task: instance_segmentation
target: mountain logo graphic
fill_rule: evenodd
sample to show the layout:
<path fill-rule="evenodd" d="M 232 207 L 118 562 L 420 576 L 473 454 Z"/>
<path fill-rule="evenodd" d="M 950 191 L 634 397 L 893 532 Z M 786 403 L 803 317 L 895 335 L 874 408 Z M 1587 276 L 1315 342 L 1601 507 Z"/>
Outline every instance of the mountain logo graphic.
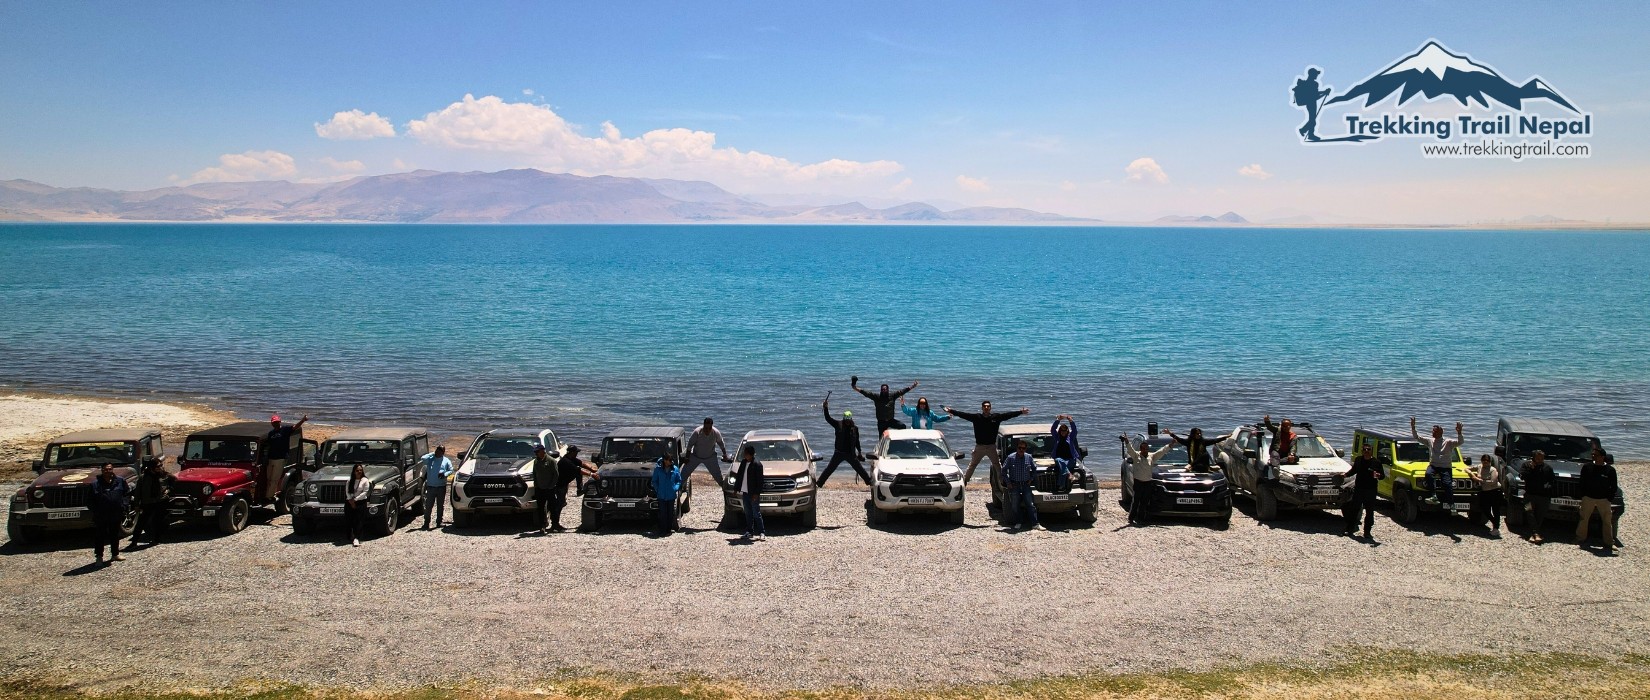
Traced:
<path fill-rule="evenodd" d="M 1516 110 L 1521 110 L 1525 100 L 1545 99 L 1562 106 L 1572 112 L 1580 113 L 1568 100 L 1556 92 L 1539 77 L 1532 77 L 1522 86 L 1510 82 L 1488 66 L 1474 61 L 1466 55 L 1454 53 L 1434 40 L 1429 40 L 1419 50 L 1369 77 L 1344 93 L 1327 101 L 1326 106 L 1366 97 L 1363 107 L 1371 107 L 1398 91 L 1397 105 L 1401 106 L 1419 93 L 1429 101 L 1446 96 L 1455 98 L 1464 107 L 1474 102 L 1487 109 L 1492 101 Z"/>

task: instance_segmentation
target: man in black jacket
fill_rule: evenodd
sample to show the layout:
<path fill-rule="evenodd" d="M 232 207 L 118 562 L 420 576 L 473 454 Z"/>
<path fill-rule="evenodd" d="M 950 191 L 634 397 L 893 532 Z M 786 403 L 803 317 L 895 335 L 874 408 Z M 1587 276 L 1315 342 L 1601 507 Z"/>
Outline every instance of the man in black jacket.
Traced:
<path fill-rule="evenodd" d="M 844 461 L 848 462 L 866 484 L 871 485 L 873 480 L 863 467 L 863 452 L 860 443 L 860 434 L 853 420 L 851 411 L 845 411 L 841 420 L 831 417 L 828 399 L 821 404 L 825 418 L 835 431 L 834 449 L 826 467 L 816 480 L 816 486 L 822 486 L 837 466 Z"/>
<path fill-rule="evenodd" d="M 993 413 L 991 403 L 986 401 L 981 404 L 981 412 L 973 413 L 954 410 L 947 406 L 942 408 L 946 413 L 972 423 L 975 436 L 975 446 L 964 477 L 964 484 L 969 483 L 976 468 L 982 458 L 989 458 L 993 470 L 1000 470 L 1001 459 L 996 446 L 1001 424 L 1006 421 L 1029 413 L 1029 408 L 1023 408 L 1016 412 L 1008 413 Z"/>
<path fill-rule="evenodd" d="M 130 509 L 130 489 L 126 480 L 116 475 L 112 464 L 104 464 L 98 477 L 93 484 L 91 498 L 88 505 L 94 521 L 95 561 L 103 563 L 103 551 L 106 546 L 111 550 L 111 561 L 123 561 L 120 551 L 120 529 Z"/>
<path fill-rule="evenodd" d="M 746 444 L 741 452 L 740 459 L 734 479 L 735 488 L 740 497 L 745 523 L 743 540 L 765 540 L 766 534 L 764 521 L 760 508 L 760 496 L 764 481 L 764 465 L 756 458 L 754 445 Z"/>
<path fill-rule="evenodd" d="M 1578 526 L 1576 533 L 1576 543 L 1585 548 L 1592 515 L 1596 513 L 1601 521 L 1601 540 L 1605 555 L 1613 555 L 1615 540 L 1611 502 L 1618 490 L 1617 472 L 1613 466 L 1607 462 L 1607 456 L 1603 449 L 1595 446 L 1591 462 L 1583 466 L 1579 475 L 1581 494 Z"/>
<path fill-rule="evenodd" d="M 875 416 L 877 420 L 877 433 L 880 437 L 882 432 L 892 429 L 902 429 L 908 427 L 903 423 L 895 418 L 896 402 L 903 396 L 918 385 L 919 381 L 914 381 L 908 387 L 892 392 L 888 384 L 882 384 L 879 392 L 875 393 L 860 389 L 857 384 L 858 380 L 857 374 L 851 378 L 851 388 L 872 401 L 875 406 Z"/>
<path fill-rule="evenodd" d="M 1354 480 L 1353 498 L 1343 507 L 1343 516 L 1345 520 L 1344 534 L 1349 537 L 1353 536 L 1361 514 L 1363 520 L 1362 535 L 1365 540 L 1371 539 L 1371 533 L 1377 496 L 1377 482 L 1385 477 L 1379 461 L 1375 455 L 1373 441 L 1366 441 L 1360 455 L 1355 458 L 1346 476 Z"/>
<path fill-rule="evenodd" d="M 550 514 L 554 493 L 559 482 L 558 473 L 559 463 L 551 457 L 541 444 L 535 447 L 531 471 L 534 487 L 537 510 L 537 520 L 540 534 L 548 534 L 552 520 Z"/>
<path fill-rule="evenodd" d="M 1556 490 L 1556 475 L 1551 466 L 1545 463 L 1545 453 L 1537 449 L 1531 456 L 1530 462 L 1523 468 L 1521 476 L 1524 484 L 1525 496 L 1531 507 L 1531 543 L 1542 544 L 1541 529 L 1549 512 L 1551 499 Z"/>
<path fill-rule="evenodd" d="M 560 524 L 561 514 L 567 503 L 567 488 L 576 481 L 579 485 L 577 492 L 582 494 L 583 486 L 583 478 L 587 476 L 596 477 L 597 473 L 593 466 L 578 458 L 579 448 L 575 445 L 568 445 L 564 455 L 557 461 L 555 486 L 549 494 L 550 524 L 549 531 L 555 533 L 564 532 L 566 528 Z"/>
<path fill-rule="evenodd" d="M 139 519 L 132 535 L 131 548 L 135 548 L 141 535 L 148 533 L 150 547 L 159 544 L 168 527 L 170 519 L 167 509 L 167 501 L 177 479 L 165 470 L 160 458 L 153 458 L 145 462 L 145 470 L 139 478 L 136 490 L 136 499 L 139 509 Z"/>

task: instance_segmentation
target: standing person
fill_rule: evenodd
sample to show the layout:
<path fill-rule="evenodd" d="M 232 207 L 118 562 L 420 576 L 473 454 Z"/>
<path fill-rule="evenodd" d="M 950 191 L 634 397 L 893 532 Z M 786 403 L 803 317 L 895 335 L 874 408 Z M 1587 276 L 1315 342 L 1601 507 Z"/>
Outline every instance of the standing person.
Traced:
<path fill-rule="evenodd" d="M 124 560 L 120 552 L 121 526 L 127 516 L 131 505 L 129 484 L 116 475 L 112 464 L 104 464 L 92 486 L 92 493 L 89 505 L 94 525 L 94 553 L 96 563 L 103 563 L 103 551 L 106 545 L 111 553 L 111 562 Z"/>
<path fill-rule="evenodd" d="M 1192 472 L 1209 472 L 1212 468 L 1212 463 L 1208 447 L 1219 440 L 1207 440 L 1199 427 L 1193 427 L 1187 437 L 1183 438 L 1177 435 L 1171 430 L 1165 432 L 1175 443 L 1188 447 L 1189 465 Z"/>
<path fill-rule="evenodd" d="M 723 435 L 713 425 L 713 419 L 707 416 L 700 427 L 695 429 L 688 438 L 688 456 L 682 471 L 682 480 L 686 481 L 698 466 L 704 465 L 719 488 L 726 488 L 727 484 L 722 473 L 720 462 L 716 459 L 719 451 L 722 462 L 731 462 Z"/>
<path fill-rule="evenodd" d="M 364 524 L 369 495 L 372 489 L 372 484 L 366 476 L 363 463 L 355 463 L 347 483 L 345 507 L 346 523 L 353 546 L 359 547 Z"/>
<path fill-rule="evenodd" d="M 556 473 L 557 477 L 555 485 L 550 495 L 550 523 L 549 531 L 555 533 L 564 532 L 566 528 L 561 525 L 560 518 L 567 501 L 567 487 L 577 480 L 580 493 L 583 487 L 583 477 L 588 476 L 595 477 L 598 473 L 593 466 L 578 458 L 579 448 L 575 445 L 568 445 L 565 453 L 557 463 Z"/>
<path fill-rule="evenodd" d="M 1350 471 L 1344 476 L 1354 479 L 1353 499 L 1343 506 L 1344 534 L 1349 537 L 1354 536 L 1361 515 L 1363 521 L 1362 536 L 1366 541 L 1372 538 L 1371 533 L 1376 502 L 1378 497 L 1377 488 L 1378 481 L 1384 478 L 1384 472 L 1376 456 L 1374 443 L 1370 441 L 1364 444 L 1361 453 L 1353 460 Z"/>
<path fill-rule="evenodd" d="M 1446 514 L 1451 514 L 1455 503 L 1453 470 L 1456 451 L 1464 442 L 1463 424 L 1458 421 L 1455 425 L 1456 439 L 1450 440 L 1444 438 L 1444 429 L 1440 424 L 1432 427 L 1430 440 L 1423 440 L 1417 431 L 1415 417 L 1411 416 L 1410 425 L 1413 439 L 1428 446 L 1430 453 L 1427 478 L 1435 495 L 1439 495 L 1439 501 Z"/>
<path fill-rule="evenodd" d="M 1544 541 L 1541 534 L 1542 527 L 1550 510 L 1551 499 L 1556 492 L 1557 482 L 1556 474 L 1550 465 L 1546 464 L 1544 451 L 1536 450 L 1531 456 L 1530 461 L 1523 469 L 1521 475 L 1525 488 L 1525 498 L 1530 504 L 1530 524 L 1531 532 L 1530 541 L 1535 544 L 1540 544 Z"/>
<path fill-rule="evenodd" d="M 1272 434 L 1273 438 L 1268 455 L 1269 460 L 1264 475 L 1264 481 L 1275 481 L 1277 477 L 1277 469 L 1279 465 L 1295 463 L 1295 442 L 1298 435 L 1293 430 L 1293 422 L 1286 417 L 1279 424 L 1273 425 L 1268 414 L 1263 419 L 1262 425 Z"/>
<path fill-rule="evenodd" d="M 558 461 L 550 456 L 542 444 L 535 446 L 531 472 L 535 494 L 537 522 L 540 534 L 549 534 L 552 519 L 550 515 L 557 486 L 560 482 L 559 469 L 560 465 Z"/>
<path fill-rule="evenodd" d="M 1596 513 L 1601 521 L 1601 540 L 1605 555 L 1613 555 L 1613 548 L 1617 543 L 1615 536 L 1611 502 L 1618 490 L 1617 471 L 1607 460 L 1607 456 L 1602 447 L 1594 446 L 1592 461 L 1582 467 L 1579 476 L 1581 494 L 1578 526 L 1576 533 L 1576 544 L 1585 547 L 1592 515 Z"/>
<path fill-rule="evenodd" d="M 1177 445 L 1174 441 L 1166 442 L 1159 450 L 1151 451 L 1148 441 L 1142 441 L 1137 452 L 1128 451 L 1128 436 L 1120 435 L 1126 453 L 1130 454 L 1130 473 L 1133 483 L 1129 522 L 1135 525 L 1144 525 L 1149 511 L 1149 501 L 1154 493 L 1153 476 L 1156 463 Z"/>
<path fill-rule="evenodd" d="M 139 510 L 139 519 L 132 535 L 130 548 L 136 548 L 140 536 L 147 534 L 149 546 L 158 545 L 168 528 L 170 517 L 167 511 L 167 501 L 176 482 L 176 477 L 166 471 L 161 459 L 151 459 L 145 462 L 145 470 L 139 478 L 136 490 L 136 499 Z"/>
<path fill-rule="evenodd" d="M 1058 471 L 1056 492 L 1070 492 L 1070 476 L 1080 463 L 1081 451 L 1077 436 L 1077 428 L 1074 418 L 1068 414 L 1061 414 L 1054 419 L 1050 429 L 1051 441 L 1050 453 Z"/>
<path fill-rule="evenodd" d="M 1493 536 L 1500 537 L 1501 519 L 1504 508 L 1504 503 L 1500 471 L 1495 464 L 1492 455 L 1482 454 L 1480 460 L 1480 466 L 1473 475 L 1479 489 L 1478 498 L 1480 510 L 1486 514 L 1492 527 Z"/>
<path fill-rule="evenodd" d="M 1032 455 L 1026 451 L 1026 442 L 1022 439 L 1015 439 L 1013 452 L 1006 458 L 1003 470 L 1011 497 L 1017 501 L 1020 512 L 1016 527 L 1021 530 L 1032 529 L 1042 530 L 1033 495 L 1031 481 L 1035 466 L 1035 461 Z"/>
<path fill-rule="evenodd" d="M 833 452 L 825 468 L 816 479 L 816 486 L 821 488 L 840 463 L 846 461 L 867 485 L 872 485 L 872 479 L 863 466 L 864 459 L 859 432 L 851 411 L 845 411 L 841 420 L 833 418 L 830 414 L 828 398 L 821 404 L 825 419 L 834 428 L 835 436 Z"/>
<path fill-rule="evenodd" d="M 657 460 L 651 478 L 651 482 L 655 497 L 658 501 L 656 536 L 669 536 L 677 530 L 677 510 L 676 497 L 682 482 L 681 470 L 675 465 L 675 455 L 668 453 Z"/>
<path fill-rule="evenodd" d="M 424 455 L 421 459 L 425 467 L 425 478 L 423 502 L 424 509 L 423 530 L 429 530 L 431 526 L 431 511 L 435 511 L 435 528 L 442 527 L 447 498 L 448 480 L 455 470 L 451 460 L 445 456 L 446 450 L 444 446 L 437 446 L 432 453 Z"/>
<path fill-rule="evenodd" d="M 1002 423 L 1018 416 L 1029 414 L 1029 408 L 1023 408 L 1016 412 L 1003 414 L 993 413 L 991 402 L 983 401 L 979 413 L 957 411 L 946 406 L 941 409 L 951 416 L 960 418 L 973 424 L 975 439 L 975 447 L 965 474 L 964 484 L 969 483 L 976 468 L 982 458 L 989 458 L 993 469 L 1000 469 L 1000 456 L 996 446 L 996 442 Z"/>
<path fill-rule="evenodd" d="M 306 413 L 295 425 L 284 426 L 280 415 L 276 414 L 270 417 L 271 430 L 267 433 L 264 443 L 264 454 L 267 464 L 284 477 L 288 468 L 292 464 L 290 450 L 293 434 L 301 435 L 302 426 L 309 420 Z M 305 478 L 300 468 L 296 481 L 289 479 L 288 484 L 300 482 Z"/>
<path fill-rule="evenodd" d="M 926 397 L 919 397 L 915 406 L 908 406 L 904 398 L 899 399 L 901 410 L 911 421 L 910 427 L 914 429 L 937 429 L 937 424 L 949 420 L 951 416 L 942 412 L 937 414 L 931 411 L 929 402 Z"/>
<path fill-rule="evenodd" d="M 754 445 L 746 444 L 740 454 L 740 460 L 735 478 L 745 518 L 745 527 L 742 537 L 746 540 L 766 540 L 765 524 L 760 507 L 760 495 L 764 481 L 764 466 L 756 457 Z"/>
<path fill-rule="evenodd" d="M 917 386 L 920 382 L 914 380 L 909 386 L 897 391 L 890 391 L 889 384 L 882 384 L 879 392 L 873 393 L 859 388 L 857 384 L 858 380 L 858 375 L 851 377 L 850 385 L 852 389 L 874 402 L 878 436 L 889 429 L 901 429 L 906 427 L 903 423 L 895 419 L 895 401 Z"/>

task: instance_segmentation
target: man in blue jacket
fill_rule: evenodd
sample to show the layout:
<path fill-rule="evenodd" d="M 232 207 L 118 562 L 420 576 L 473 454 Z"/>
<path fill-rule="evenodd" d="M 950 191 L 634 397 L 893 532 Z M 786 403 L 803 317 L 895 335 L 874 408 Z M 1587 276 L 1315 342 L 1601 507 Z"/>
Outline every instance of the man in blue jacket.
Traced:
<path fill-rule="evenodd" d="M 451 460 L 445 456 L 446 451 L 445 446 L 438 446 L 434 451 L 421 457 L 426 470 L 423 501 L 424 513 L 422 529 L 428 531 L 431 527 L 431 515 L 434 510 L 436 529 L 441 528 L 447 499 L 448 478 L 453 474 L 455 470 Z"/>
<path fill-rule="evenodd" d="M 110 561 L 123 561 L 120 551 L 121 527 L 130 509 L 129 483 L 116 474 L 112 464 L 104 464 L 92 487 L 92 495 L 88 504 L 94 523 L 95 558 L 98 563 L 103 563 L 103 551 L 106 545 L 110 550 L 111 556 Z"/>
<path fill-rule="evenodd" d="M 681 485 L 681 473 L 675 462 L 675 455 L 667 453 L 657 461 L 652 473 L 651 481 L 654 494 L 658 501 L 657 515 L 658 519 L 657 529 L 654 534 L 658 536 L 670 536 L 677 528 L 676 498 Z"/>
<path fill-rule="evenodd" d="M 1056 489 L 1060 492 L 1070 492 L 1070 476 L 1080 463 L 1081 454 L 1077 436 L 1077 428 L 1074 418 L 1068 414 L 1063 414 L 1056 417 L 1051 426 L 1050 452 L 1058 471 L 1058 476 Z"/>

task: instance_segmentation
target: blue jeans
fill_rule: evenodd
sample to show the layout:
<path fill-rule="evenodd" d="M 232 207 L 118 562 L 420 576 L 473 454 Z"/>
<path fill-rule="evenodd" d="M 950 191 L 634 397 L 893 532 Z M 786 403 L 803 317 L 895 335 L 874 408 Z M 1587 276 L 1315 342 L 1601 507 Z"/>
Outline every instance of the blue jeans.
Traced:
<path fill-rule="evenodd" d="M 765 536 L 765 525 L 760 508 L 759 496 L 754 493 L 747 493 L 742 495 L 742 505 L 745 516 L 745 528 L 744 532 L 745 536 L 758 535 Z"/>
<path fill-rule="evenodd" d="M 1074 460 L 1063 458 L 1055 458 L 1054 463 L 1058 470 L 1057 488 L 1061 490 L 1069 490 L 1070 486 L 1070 475 L 1075 465 Z"/>
<path fill-rule="evenodd" d="M 1026 528 L 1034 527 L 1039 524 L 1038 516 L 1033 495 L 1032 485 L 1030 481 L 1010 482 L 1010 488 L 1019 503 L 1020 512 L 1019 523 L 1021 527 Z"/>
<path fill-rule="evenodd" d="M 1454 482 L 1452 469 L 1441 469 L 1429 467 L 1427 473 L 1427 477 L 1430 482 L 1430 487 L 1439 500 L 1440 505 L 1448 512 L 1453 512 L 1451 506 L 1455 503 L 1454 492 Z"/>

